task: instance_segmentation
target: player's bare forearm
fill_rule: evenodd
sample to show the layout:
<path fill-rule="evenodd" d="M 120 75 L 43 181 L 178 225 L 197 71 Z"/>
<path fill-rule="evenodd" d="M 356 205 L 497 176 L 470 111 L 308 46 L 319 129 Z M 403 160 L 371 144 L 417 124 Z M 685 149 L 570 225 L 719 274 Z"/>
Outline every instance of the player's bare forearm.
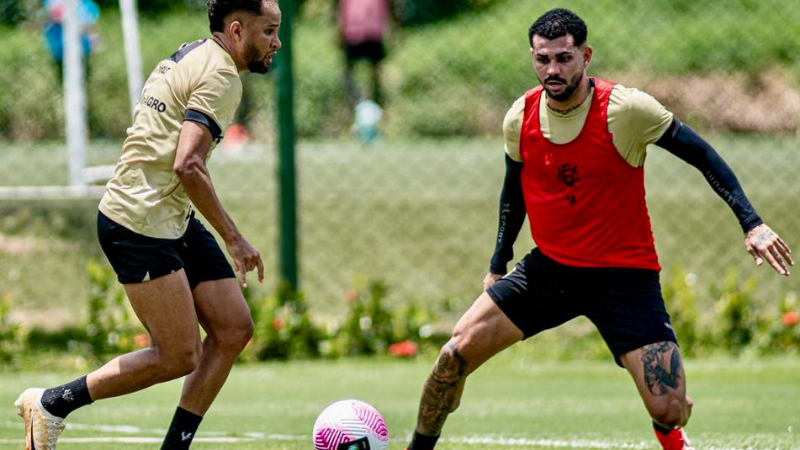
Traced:
<path fill-rule="evenodd" d="M 194 206 L 208 221 L 227 243 L 241 239 L 241 235 L 230 217 L 223 208 L 216 194 L 206 165 L 206 161 L 213 139 L 208 128 L 201 124 L 188 120 L 183 123 L 173 168 L 189 198 Z"/>
<path fill-rule="evenodd" d="M 234 261 L 234 269 L 240 274 L 242 283 L 246 287 L 246 273 L 257 268 L 259 281 L 263 281 L 264 266 L 258 251 L 243 238 L 233 221 L 224 209 L 214 189 L 209 172 L 205 163 L 211 146 L 212 138 L 210 131 L 205 125 L 186 120 L 182 128 L 173 168 L 189 198 L 195 206 L 221 236 L 225 242 L 228 253 Z"/>
<path fill-rule="evenodd" d="M 241 238 L 240 234 L 233 221 L 224 209 L 216 194 L 207 169 L 204 163 L 199 162 L 189 167 L 176 172 L 187 195 L 196 209 L 203 215 L 226 242 L 231 242 Z"/>
<path fill-rule="evenodd" d="M 453 343 L 448 343 L 446 347 L 440 354 L 431 373 L 425 383 L 420 403 L 417 428 L 420 433 L 430 436 L 437 436 L 441 434 L 441 430 L 448 415 L 458 407 L 463 389 L 466 373 L 467 363 L 461 356 Z"/>

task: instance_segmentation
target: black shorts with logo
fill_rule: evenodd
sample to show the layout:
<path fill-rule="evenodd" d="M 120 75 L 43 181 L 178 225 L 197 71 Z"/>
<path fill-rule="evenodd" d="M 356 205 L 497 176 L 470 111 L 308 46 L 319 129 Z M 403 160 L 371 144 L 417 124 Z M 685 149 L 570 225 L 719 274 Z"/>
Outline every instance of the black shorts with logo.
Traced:
<path fill-rule="evenodd" d="M 662 298 L 658 272 L 654 270 L 625 268 L 590 268 L 565 266 L 546 256 L 537 248 L 525 257 L 512 272 L 496 282 L 486 292 L 506 315 L 524 334 L 526 339 L 548 329 L 556 327 L 578 316 L 586 316 L 597 328 L 619 365 L 621 355 L 649 344 L 666 341 L 678 343 Z"/>
<path fill-rule="evenodd" d="M 189 218 L 189 225 L 184 235 L 178 239 L 161 239 L 149 237 L 136 233 L 113 221 L 98 211 L 97 229 L 101 246 L 117 275 L 119 282 L 125 284 L 142 282 L 159 278 L 179 270 L 184 269 L 192 291 L 200 282 L 231 278 L 235 278 L 234 272 L 213 236 L 193 214 Z"/>

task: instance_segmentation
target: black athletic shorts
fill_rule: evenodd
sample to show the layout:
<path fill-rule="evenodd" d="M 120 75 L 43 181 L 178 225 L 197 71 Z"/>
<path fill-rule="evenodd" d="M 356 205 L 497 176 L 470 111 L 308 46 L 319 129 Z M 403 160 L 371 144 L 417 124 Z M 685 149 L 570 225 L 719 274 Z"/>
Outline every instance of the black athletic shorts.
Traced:
<path fill-rule="evenodd" d="M 526 339 L 548 329 L 556 327 L 578 316 L 587 316 L 597 328 L 619 365 L 621 355 L 649 344 L 666 341 L 678 343 L 662 298 L 658 272 L 654 270 L 623 268 L 589 268 L 565 266 L 546 256 L 537 248 L 529 254 L 508 274 L 493 284 L 486 292 L 510 320 L 523 332 Z"/>
<path fill-rule="evenodd" d="M 192 291 L 200 282 L 231 278 L 235 278 L 234 272 L 213 236 L 193 214 L 189 218 L 189 225 L 184 235 L 178 239 L 161 239 L 149 237 L 136 233 L 113 221 L 98 211 L 97 229 L 101 246 L 117 275 L 119 282 L 124 284 L 139 283 L 161 277 L 180 270 L 184 269 Z"/>
<path fill-rule="evenodd" d="M 376 63 L 382 61 L 386 55 L 386 51 L 383 42 L 379 41 L 368 41 L 356 44 L 345 44 L 344 50 L 346 59 L 349 62 L 354 62 L 363 59 Z"/>

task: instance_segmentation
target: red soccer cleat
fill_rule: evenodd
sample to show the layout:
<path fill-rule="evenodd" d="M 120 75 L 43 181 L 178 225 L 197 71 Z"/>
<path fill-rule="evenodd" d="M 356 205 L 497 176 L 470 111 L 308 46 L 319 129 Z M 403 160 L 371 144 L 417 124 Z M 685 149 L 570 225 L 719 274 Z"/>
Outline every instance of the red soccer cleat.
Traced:
<path fill-rule="evenodd" d="M 654 430 L 656 436 L 664 450 L 695 450 L 691 445 L 685 432 L 682 427 L 676 427 L 666 434 L 662 434 L 659 430 Z"/>

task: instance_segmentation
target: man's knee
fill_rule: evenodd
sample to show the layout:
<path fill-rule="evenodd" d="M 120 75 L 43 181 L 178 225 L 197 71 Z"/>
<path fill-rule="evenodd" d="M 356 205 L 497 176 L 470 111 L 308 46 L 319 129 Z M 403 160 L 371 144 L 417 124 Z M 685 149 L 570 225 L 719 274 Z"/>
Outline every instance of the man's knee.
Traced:
<path fill-rule="evenodd" d="M 685 426 L 690 416 L 691 408 L 686 398 L 682 398 L 675 396 L 670 396 L 661 401 L 656 405 L 652 405 L 648 408 L 650 412 L 652 419 L 658 423 L 666 427 Z"/>
<path fill-rule="evenodd" d="M 441 350 L 437 359 L 430 377 L 434 388 L 442 398 L 447 400 L 446 408 L 448 412 L 453 412 L 459 407 L 461 394 L 465 380 L 468 374 L 466 361 L 459 352 L 458 347 L 458 341 L 454 336 Z"/>
<path fill-rule="evenodd" d="M 459 350 L 460 338 L 455 332 L 453 336 L 442 348 L 434 366 L 432 375 L 440 382 L 450 385 L 456 385 L 467 376 L 467 361 L 464 359 Z"/>
<path fill-rule="evenodd" d="M 250 316 L 246 315 L 238 318 L 232 323 L 227 326 L 224 329 L 216 330 L 211 334 L 218 346 L 226 351 L 238 354 L 242 351 L 251 339 L 254 333 L 254 324 Z"/>
<path fill-rule="evenodd" d="M 185 376 L 193 372 L 198 365 L 201 353 L 201 349 L 199 342 L 194 345 L 184 345 L 179 348 L 175 348 L 164 351 L 159 350 L 158 367 L 157 366 L 158 377 L 160 381 L 168 381 Z"/>

